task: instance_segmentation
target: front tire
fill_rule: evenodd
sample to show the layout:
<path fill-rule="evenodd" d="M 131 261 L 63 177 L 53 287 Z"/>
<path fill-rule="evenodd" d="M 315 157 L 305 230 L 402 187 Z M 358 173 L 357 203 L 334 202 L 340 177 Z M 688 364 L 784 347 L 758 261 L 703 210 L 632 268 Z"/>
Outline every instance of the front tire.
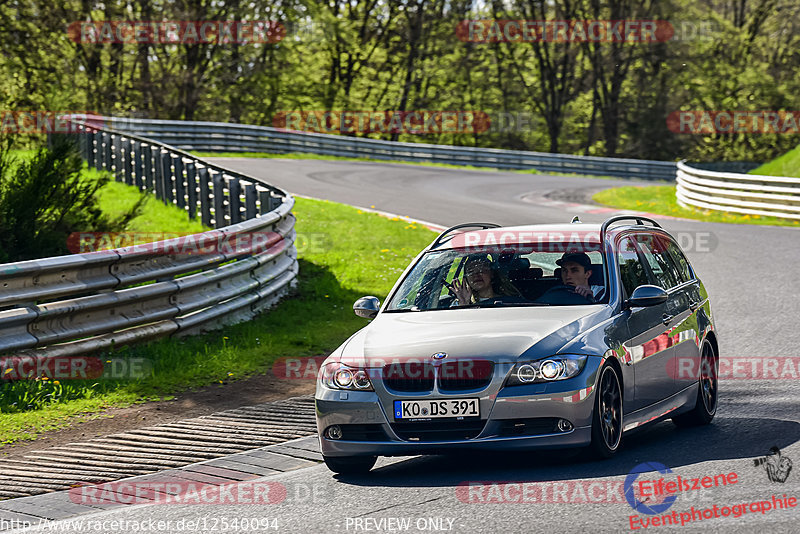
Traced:
<path fill-rule="evenodd" d="M 363 474 L 369 472 L 377 460 L 377 456 L 361 456 L 339 457 L 329 457 L 323 455 L 324 462 L 329 469 L 335 473 L 346 475 Z"/>
<path fill-rule="evenodd" d="M 704 341 L 700 365 L 699 387 L 694 408 L 690 411 L 672 418 L 673 423 L 680 427 L 689 427 L 707 425 L 713 420 L 717 407 L 718 384 L 717 377 L 717 360 L 713 347 L 710 342 Z"/>
<path fill-rule="evenodd" d="M 607 459 L 614 456 L 621 444 L 623 429 L 622 394 L 621 384 L 617 370 L 613 365 L 605 364 L 601 370 L 595 395 L 590 451 L 596 459 Z"/>

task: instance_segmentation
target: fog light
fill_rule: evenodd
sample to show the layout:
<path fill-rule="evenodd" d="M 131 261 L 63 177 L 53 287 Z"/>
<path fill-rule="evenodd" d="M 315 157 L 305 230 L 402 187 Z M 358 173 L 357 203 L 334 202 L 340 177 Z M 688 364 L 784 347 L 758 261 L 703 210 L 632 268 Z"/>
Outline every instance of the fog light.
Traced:
<path fill-rule="evenodd" d="M 342 431 L 340 425 L 331 425 L 326 431 L 326 435 L 329 439 L 338 440 L 342 438 Z"/>
<path fill-rule="evenodd" d="M 574 428 L 573 427 L 572 423 L 567 420 L 563 419 L 560 419 L 557 424 L 558 430 L 562 432 L 566 432 L 570 431 Z"/>
<path fill-rule="evenodd" d="M 526 364 L 519 367 L 517 371 L 517 377 L 519 381 L 525 383 L 532 382 L 536 377 L 536 370 L 530 365 Z"/>

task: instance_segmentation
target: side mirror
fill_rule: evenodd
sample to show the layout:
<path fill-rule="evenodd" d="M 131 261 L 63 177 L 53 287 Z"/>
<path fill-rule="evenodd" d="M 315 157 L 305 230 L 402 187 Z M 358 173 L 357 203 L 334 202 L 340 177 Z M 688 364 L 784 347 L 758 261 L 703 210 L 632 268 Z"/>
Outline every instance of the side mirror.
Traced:
<path fill-rule="evenodd" d="M 652 285 L 643 285 L 636 288 L 631 296 L 626 302 L 628 307 L 649 307 L 663 304 L 668 298 L 667 292 L 663 288 Z"/>
<path fill-rule="evenodd" d="M 354 303 L 353 308 L 355 314 L 360 317 L 368 319 L 372 319 L 377 315 L 380 308 L 380 302 L 378 298 L 373 296 L 366 296 L 359 299 Z"/>

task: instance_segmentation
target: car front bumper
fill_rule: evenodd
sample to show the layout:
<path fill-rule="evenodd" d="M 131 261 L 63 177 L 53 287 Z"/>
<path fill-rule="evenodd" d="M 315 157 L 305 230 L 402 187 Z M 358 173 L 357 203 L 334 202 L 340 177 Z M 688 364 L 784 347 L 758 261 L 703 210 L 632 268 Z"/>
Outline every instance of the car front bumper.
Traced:
<path fill-rule="evenodd" d="M 544 448 L 579 447 L 590 444 L 594 394 L 594 386 L 571 379 L 563 382 L 501 389 L 493 394 L 463 394 L 459 397 L 480 397 L 482 429 L 469 439 L 404 439 L 399 436 L 407 423 L 394 421 L 393 414 L 385 409 L 388 403 L 375 392 L 343 391 L 318 387 L 316 397 L 317 424 L 322 454 L 326 456 L 398 456 L 454 452 L 462 450 L 482 450 L 505 451 Z M 565 431 L 545 431 L 522 435 L 510 435 L 509 428 L 522 421 L 538 421 L 546 419 L 551 420 L 565 419 L 572 424 L 572 429 Z M 376 430 L 371 439 L 350 440 L 345 437 L 336 440 L 325 437 L 324 432 L 330 425 L 357 425 Z M 398 395 L 395 400 L 419 398 L 412 395 Z M 425 423 L 433 428 L 438 424 L 435 420 Z"/>

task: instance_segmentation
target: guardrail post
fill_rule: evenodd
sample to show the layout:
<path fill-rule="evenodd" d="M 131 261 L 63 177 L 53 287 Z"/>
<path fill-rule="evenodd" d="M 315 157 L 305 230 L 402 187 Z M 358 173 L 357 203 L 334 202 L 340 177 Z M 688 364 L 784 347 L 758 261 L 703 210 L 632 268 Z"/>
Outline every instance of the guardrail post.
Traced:
<path fill-rule="evenodd" d="M 134 174 L 134 184 L 139 191 L 141 192 L 144 186 L 143 175 L 143 164 L 144 156 L 141 142 L 133 140 L 132 145 L 133 152 L 132 167 Z"/>
<path fill-rule="evenodd" d="M 159 153 L 161 172 L 161 180 L 162 200 L 166 205 L 171 205 L 174 197 L 173 192 L 173 184 L 171 164 L 171 155 L 166 150 L 161 150 Z"/>
<path fill-rule="evenodd" d="M 212 218 L 211 209 L 212 211 L 211 186 L 208 167 L 201 167 L 198 171 L 199 184 L 200 190 L 200 198 L 201 220 L 204 225 L 210 227 Z"/>
<path fill-rule="evenodd" d="M 259 211 L 261 215 L 268 213 L 271 209 L 271 192 L 266 189 L 258 189 L 259 205 Z"/>
<path fill-rule="evenodd" d="M 241 185 L 238 178 L 234 177 L 228 182 L 229 196 L 229 207 L 231 224 L 236 224 L 241 222 L 241 202 L 240 198 L 241 192 Z"/>
<path fill-rule="evenodd" d="M 96 143 L 98 138 L 98 134 L 94 131 L 88 132 L 87 143 L 87 164 L 89 168 L 98 168 L 97 161 L 96 147 Z"/>
<path fill-rule="evenodd" d="M 124 167 L 124 173 L 125 183 L 128 185 L 133 185 L 133 174 L 134 160 L 131 154 L 131 139 L 126 137 L 123 143 L 123 147 L 125 156 Z"/>
<path fill-rule="evenodd" d="M 243 187 L 245 196 L 245 217 L 247 221 L 257 216 L 257 200 L 256 189 L 255 185 L 250 183 L 246 183 Z"/>
<path fill-rule="evenodd" d="M 80 154 L 83 159 L 88 161 L 88 136 L 84 128 L 81 126 L 81 131 L 77 134 L 78 138 L 78 143 Z"/>
<path fill-rule="evenodd" d="M 124 151 L 124 143 L 120 135 L 116 135 L 114 138 L 113 152 L 114 150 L 114 172 L 116 181 L 124 182 L 125 178 L 124 173 L 124 160 L 125 156 Z"/>
<path fill-rule="evenodd" d="M 111 172 L 113 160 L 112 159 L 112 135 L 104 132 L 103 135 L 103 169 L 107 171 Z"/>
<path fill-rule="evenodd" d="M 146 189 L 152 192 L 155 192 L 155 176 L 156 174 L 153 163 L 153 146 L 148 144 L 149 145 L 142 145 L 143 171 L 143 184 Z"/>
<path fill-rule="evenodd" d="M 177 202 L 177 206 L 182 209 L 186 209 L 185 189 L 183 171 L 183 161 L 182 156 L 171 155 L 171 158 L 174 170 L 175 197 Z"/>
<path fill-rule="evenodd" d="M 164 202 L 164 156 L 160 147 L 151 145 L 151 150 L 153 154 L 154 174 L 154 189 L 156 197 L 161 201 Z"/>
<path fill-rule="evenodd" d="M 214 228 L 222 228 L 227 225 L 225 220 L 226 218 L 224 201 L 224 185 L 223 176 L 219 173 L 214 172 L 212 176 L 213 189 L 214 217 Z"/>
<path fill-rule="evenodd" d="M 187 203 L 189 219 L 193 219 L 196 217 L 197 209 L 197 190 L 196 167 L 194 162 L 190 161 L 186 163 L 186 175 L 188 203 Z"/>

